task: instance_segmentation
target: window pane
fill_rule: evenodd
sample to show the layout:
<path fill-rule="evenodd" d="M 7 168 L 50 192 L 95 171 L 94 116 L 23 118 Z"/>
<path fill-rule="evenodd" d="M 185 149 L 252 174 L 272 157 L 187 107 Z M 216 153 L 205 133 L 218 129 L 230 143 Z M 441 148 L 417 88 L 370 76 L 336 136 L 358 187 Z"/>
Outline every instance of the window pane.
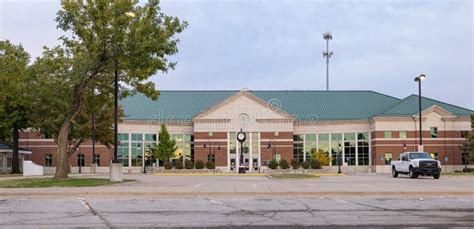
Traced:
<path fill-rule="evenodd" d="M 304 141 L 303 138 L 304 140 L 304 135 L 294 135 L 294 141 Z"/>
<path fill-rule="evenodd" d="M 361 141 L 365 140 L 366 142 L 368 139 L 368 133 L 358 133 L 358 140 Z"/>
<path fill-rule="evenodd" d="M 118 146 L 118 150 L 117 154 L 118 160 L 122 162 L 123 166 L 128 166 L 129 164 L 129 150 L 128 143 L 122 143 Z"/>
<path fill-rule="evenodd" d="M 132 141 L 143 141 L 142 136 L 142 134 L 138 134 L 134 133 L 131 135 Z"/>
<path fill-rule="evenodd" d="M 345 133 L 344 136 L 344 152 L 345 162 L 349 164 L 347 165 L 355 165 L 355 159 L 356 154 L 355 149 L 356 146 L 355 141 L 355 133 Z"/>
<path fill-rule="evenodd" d="M 312 154 L 312 152 L 317 150 L 317 135 L 315 134 L 307 134 L 305 138 L 305 148 L 306 160 L 311 160 Z"/>
<path fill-rule="evenodd" d="M 436 127 L 432 127 L 431 126 L 430 131 L 431 138 L 437 138 L 438 136 L 438 128 Z"/>
<path fill-rule="evenodd" d="M 229 133 L 229 146 L 230 154 L 236 154 L 236 134 L 234 131 L 233 133 Z"/>
<path fill-rule="evenodd" d="M 329 158 L 329 134 L 319 134 L 318 137 L 318 151 L 323 151 Z"/>
<path fill-rule="evenodd" d="M 132 150 L 131 154 L 132 164 L 130 165 L 135 166 L 142 166 L 142 160 L 143 156 L 142 151 L 143 153 L 143 147 L 142 143 L 132 143 Z"/>
<path fill-rule="evenodd" d="M 358 165 L 369 165 L 369 146 L 368 142 L 366 142 L 360 141 L 362 142 L 358 142 Z"/>
<path fill-rule="evenodd" d="M 128 141 L 129 139 L 129 135 L 126 133 L 119 133 L 118 136 L 118 140 L 121 141 Z"/>
<path fill-rule="evenodd" d="M 156 142 L 156 134 L 145 134 L 145 141 L 149 141 Z"/>
<path fill-rule="evenodd" d="M 404 139 L 406 139 L 406 131 L 400 131 L 399 134 L 399 138 Z"/>
<path fill-rule="evenodd" d="M 339 144 L 342 148 L 343 144 L 342 139 L 342 134 L 331 134 L 331 141 L 332 165 L 338 165 L 339 163 L 342 164 L 342 149 L 343 148 L 339 149 Z"/>
<path fill-rule="evenodd" d="M 390 131 L 385 131 L 384 134 L 384 138 L 392 138 L 392 132 Z"/>
<path fill-rule="evenodd" d="M 390 163 L 392 159 L 392 153 L 385 153 L 384 157 L 385 159 L 385 165 L 390 165 Z"/>

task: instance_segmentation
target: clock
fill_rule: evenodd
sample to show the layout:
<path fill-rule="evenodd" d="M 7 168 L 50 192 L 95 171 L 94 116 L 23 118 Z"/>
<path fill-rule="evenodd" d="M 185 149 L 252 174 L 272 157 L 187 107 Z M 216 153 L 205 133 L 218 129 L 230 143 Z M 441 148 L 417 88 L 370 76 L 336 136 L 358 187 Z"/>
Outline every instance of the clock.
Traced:
<path fill-rule="evenodd" d="M 246 134 L 244 132 L 241 132 L 237 133 L 237 140 L 240 142 L 244 142 L 246 139 Z"/>

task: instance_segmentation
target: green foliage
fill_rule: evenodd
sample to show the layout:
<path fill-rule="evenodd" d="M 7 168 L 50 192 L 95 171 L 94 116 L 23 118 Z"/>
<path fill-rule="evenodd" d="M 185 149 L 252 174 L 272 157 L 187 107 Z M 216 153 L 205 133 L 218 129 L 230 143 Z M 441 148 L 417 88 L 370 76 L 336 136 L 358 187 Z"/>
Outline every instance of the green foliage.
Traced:
<path fill-rule="evenodd" d="M 283 159 L 283 161 L 282 159 L 279 163 L 280 168 L 283 169 L 288 169 L 290 167 L 288 162 L 287 161 Z"/>
<path fill-rule="evenodd" d="M 165 162 L 164 163 L 164 168 L 167 170 L 169 170 L 173 168 L 173 166 L 172 162 L 168 161 L 167 161 Z"/>
<path fill-rule="evenodd" d="M 164 123 L 163 125 L 162 123 L 161 128 L 159 135 L 159 144 L 155 145 L 154 156 L 160 160 L 164 161 L 168 161 L 173 157 L 176 150 L 177 149 L 175 140 L 171 138 L 171 137 Z"/>
<path fill-rule="evenodd" d="M 198 169 L 204 169 L 205 165 L 206 164 L 202 161 L 199 160 L 195 162 L 195 168 Z"/>
<path fill-rule="evenodd" d="M 305 169 L 309 169 L 311 165 L 309 161 L 304 161 L 301 165 L 302 168 Z"/>
<path fill-rule="evenodd" d="M 318 150 L 314 149 L 313 149 L 312 154 L 312 158 L 313 160 L 317 160 L 320 164 L 322 166 L 329 166 L 330 162 L 330 159 L 328 155 L 321 149 Z"/>
<path fill-rule="evenodd" d="M 175 169 L 183 169 L 184 168 L 184 164 L 183 164 L 182 160 L 177 160 L 175 164 Z"/>
<path fill-rule="evenodd" d="M 274 158 L 273 160 L 271 160 L 268 166 L 270 169 L 277 169 L 279 165 L 278 160 L 277 162 Z"/>
<path fill-rule="evenodd" d="M 471 115 L 471 131 L 469 131 L 465 137 L 465 141 L 460 147 L 460 148 L 463 152 L 468 153 L 468 161 L 474 161 L 474 137 L 473 133 L 474 127 L 474 115 Z"/>
<path fill-rule="evenodd" d="M 190 160 L 185 160 L 185 168 L 188 169 L 193 169 L 194 167 L 194 163 Z"/>
<path fill-rule="evenodd" d="M 6 40 L 0 42 L 0 131 L 0 140 L 11 143 L 13 143 L 12 173 L 20 173 L 19 167 L 18 152 L 19 139 L 18 138 L 20 130 L 29 127 L 33 127 L 31 122 L 33 119 L 34 107 L 32 106 L 34 97 L 32 90 L 34 86 L 28 65 L 30 58 L 29 54 L 25 51 L 21 45 L 15 45 Z"/>
<path fill-rule="evenodd" d="M 5 180 L 0 182 L 0 188 L 32 188 L 55 187 L 90 187 L 107 185 L 119 183 L 123 183 L 121 182 L 112 182 L 108 179 L 88 178 L 77 178 L 63 179 L 57 180 L 49 178 L 28 178 L 26 179 L 13 179 Z M 127 179 L 123 181 L 124 182 L 129 182 L 134 180 Z"/>
<path fill-rule="evenodd" d="M 215 163 L 211 161 L 207 161 L 206 164 L 206 168 L 209 169 L 215 169 Z"/>
<path fill-rule="evenodd" d="M 56 18 L 57 27 L 66 34 L 60 37 L 62 44 L 58 46 L 50 48 L 45 47 L 42 56 L 37 59 L 33 67 L 39 83 L 46 85 L 40 89 L 39 97 L 51 103 L 38 103 L 51 110 L 44 109 L 43 117 L 37 120 L 44 122 L 41 126 L 41 131 L 48 131 L 57 132 L 58 155 L 59 161 L 55 178 L 66 178 L 69 158 L 68 145 L 72 139 L 78 137 L 71 137 L 72 129 L 77 129 L 77 123 L 82 123 L 81 116 L 90 117 L 87 113 L 87 106 L 96 109 L 102 109 L 102 102 L 97 107 L 91 104 L 89 98 L 93 97 L 95 101 L 112 101 L 114 93 L 114 70 L 117 69 L 120 79 L 120 96 L 125 97 L 136 92 L 141 92 L 153 99 L 157 99 L 159 93 L 149 78 L 159 72 L 164 73 L 175 67 L 176 63 L 169 60 L 169 56 L 176 54 L 178 40 L 175 36 L 184 30 L 187 24 L 174 17 L 168 16 L 161 12 L 158 0 L 150 0 L 146 3 L 138 3 L 138 1 L 112 1 L 108 0 L 80 1 L 63 0 Z M 94 91 L 98 91 L 98 95 L 93 96 Z"/>
<path fill-rule="evenodd" d="M 311 169 L 320 169 L 322 168 L 321 164 L 318 160 L 314 159 L 311 161 Z"/>
<path fill-rule="evenodd" d="M 294 159 L 292 159 L 291 162 L 291 167 L 294 169 L 299 169 L 300 168 L 300 164 L 298 160 Z"/>

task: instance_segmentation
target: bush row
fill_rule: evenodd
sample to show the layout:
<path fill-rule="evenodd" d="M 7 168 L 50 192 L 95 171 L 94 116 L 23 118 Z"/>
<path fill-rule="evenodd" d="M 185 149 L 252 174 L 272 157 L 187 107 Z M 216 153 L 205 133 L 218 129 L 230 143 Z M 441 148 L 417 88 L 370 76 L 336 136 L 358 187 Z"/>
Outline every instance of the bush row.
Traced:
<path fill-rule="evenodd" d="M 209 161 L 206 163 L 203 162 L 198 160 L 194 164 L 192 161 L 188 160 L 187 159 L 183 165 L 183 162 L 181 161 L 177 161 L 174 166 L 175 169 L 199 169 L 205 169 L 203 168 L 211 169 L 215 169 L 215 163 L 211 161 Z M 169 170 L 173 168 L 173 163 L 169 161 L 164 163 L 164 168 L 167 170 Z"/>
<path fill-rule="evenodd" d="M 310 169 L 308 168 L 315 169 L 322 169 L 321 164 L 318 160 L 314 160 L 314 159 L 310 161 L 306 161 L 301 163 L 296 160 L 292 160 L 291 163 L 291 167 L 294 169 L 299 169 L 300 167 L 304 169 Z M 275 160 L 271 160 L 273 161 L 270 161 L 269 166 L 270 169 L 275 169 L 279 168 L 284 169 L 289 169 L 290 167 L 289 163 L 285 160 L 282 160 L 279 162 Z"/>

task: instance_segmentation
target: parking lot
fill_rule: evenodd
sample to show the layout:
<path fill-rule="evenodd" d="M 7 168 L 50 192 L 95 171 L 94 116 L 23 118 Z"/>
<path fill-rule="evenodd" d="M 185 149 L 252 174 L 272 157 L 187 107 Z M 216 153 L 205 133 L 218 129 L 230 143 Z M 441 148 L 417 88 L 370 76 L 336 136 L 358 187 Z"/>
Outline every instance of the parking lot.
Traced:
<path fill-rule="evenodd" d="M 109 186 L 82 188 L 41 188 L 19 189 L 0 189 L 0 227 L 7 228 L 54 227 L 182 227 L 271 227 L 336 226 L 350 225 L 383 227 L 388 226 L 471 226 L 474 222 L 474 176 L 442 176 L 440 180 L 430 178 L 410 179 L 404 176 L 395 179 L 387 175 L 360 174 L 343 176 L 327 176 L 311 179 L 277 179 L 264 176 L 196 176 L 128 175 L 124 176 L 138 181 Z"/>

